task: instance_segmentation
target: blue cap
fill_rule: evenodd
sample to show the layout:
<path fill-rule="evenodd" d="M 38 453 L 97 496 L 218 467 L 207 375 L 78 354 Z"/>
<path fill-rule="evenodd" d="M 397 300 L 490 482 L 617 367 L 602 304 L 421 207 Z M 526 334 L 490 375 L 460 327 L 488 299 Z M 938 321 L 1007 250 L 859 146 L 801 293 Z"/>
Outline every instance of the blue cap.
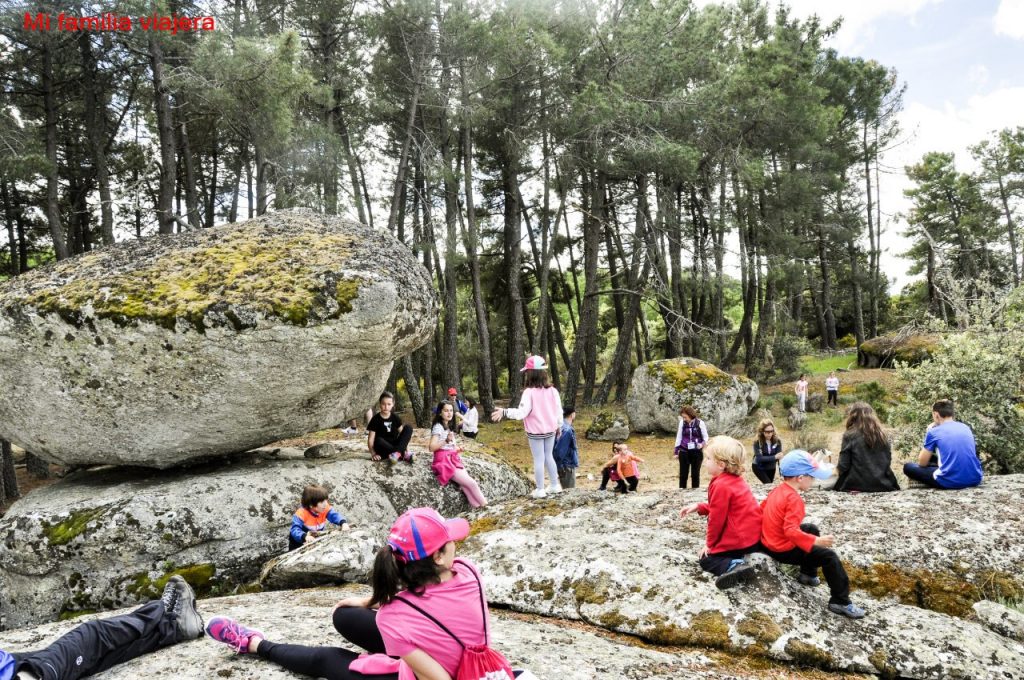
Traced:
<path fill-rule="evenodd" d="M 800 449 L 794 449 L 785 455 L 780 463 L 780 470 L 783 477 L 795 477 L 803 475 L 808 475 L 818 479 L 829 479 L 834 471 L 831 465 L 821 464 L 805 451 Z"/>

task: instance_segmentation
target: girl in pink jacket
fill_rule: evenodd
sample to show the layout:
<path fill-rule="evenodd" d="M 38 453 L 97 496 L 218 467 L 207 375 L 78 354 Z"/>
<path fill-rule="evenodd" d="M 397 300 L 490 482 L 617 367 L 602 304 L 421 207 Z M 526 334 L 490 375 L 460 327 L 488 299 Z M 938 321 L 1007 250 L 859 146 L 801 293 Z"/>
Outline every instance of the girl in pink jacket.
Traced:
<path fill-rule="evenodd" d="M 562 403 L 558 390 L 549 383 L 546 363 L 543 357 L 530 355 L 520 372 L 525 372 L 524 389 L 518 408 L 496 409 L 491 414 L 492 422 L 498 422 L 504 417 L 523 420 L 534 464 L 536 489 L 530 495 L 535 498 L 543 498 L 549 493 L 558 493 L 563 490 L 558 480 L 557 468 L 553 455 L 555 436 L 561 424 L 562 416 Z M 545 489 L 545 468 L 551 484 Z"/>

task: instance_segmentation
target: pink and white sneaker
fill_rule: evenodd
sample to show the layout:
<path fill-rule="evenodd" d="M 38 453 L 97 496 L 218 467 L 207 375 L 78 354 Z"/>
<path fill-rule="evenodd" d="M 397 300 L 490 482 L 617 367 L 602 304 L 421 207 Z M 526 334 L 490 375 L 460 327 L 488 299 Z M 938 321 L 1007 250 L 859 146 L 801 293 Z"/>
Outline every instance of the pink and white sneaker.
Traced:
<path fill-rule="evenodd" d="M 245 627 L 234 620 L 226 617 L 212 617 L 206 627 L 206 631 L 209 636 L 218 641 L 227 644 L 240 654 L 249 654 L 249 642 L 252 637 L 265 638 L 262 632 Z"/>

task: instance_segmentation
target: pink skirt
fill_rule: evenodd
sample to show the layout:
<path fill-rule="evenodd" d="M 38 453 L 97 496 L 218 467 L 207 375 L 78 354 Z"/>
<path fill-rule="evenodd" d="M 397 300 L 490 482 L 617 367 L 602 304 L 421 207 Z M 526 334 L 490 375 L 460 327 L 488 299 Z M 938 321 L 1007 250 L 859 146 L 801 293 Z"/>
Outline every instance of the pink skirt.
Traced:
<path fill-rule="evenodd" d="M 448 484 L 452 477 L 458 469 L 464 469 L 459 450 L 453 449 L 439 449 L 433 453 L 433 461 L 431 465 L 431 469 L 440 484 L 443 486 Z"/>

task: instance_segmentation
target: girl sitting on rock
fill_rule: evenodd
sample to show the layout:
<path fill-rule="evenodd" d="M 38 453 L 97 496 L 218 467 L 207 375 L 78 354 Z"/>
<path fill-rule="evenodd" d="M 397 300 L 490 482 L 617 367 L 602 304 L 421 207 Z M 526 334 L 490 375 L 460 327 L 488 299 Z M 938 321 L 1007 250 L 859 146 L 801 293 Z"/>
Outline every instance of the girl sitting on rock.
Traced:
<path fill-rule="evenodd" d="M 446 399 L 438 404 L 431 431 L 431 435 L 428 447 L 433 454 L 431 468 L 439 483 L 443 486 L 454 480 L 461 488 L 471 507 L 478 508 L 486 505 L 486 500 L 476 481 L 467 472 L 461 460 L 456 434 L 453 429 L 454 423 L 454 404 Z"/>
<path fill-rule="evenodd" d="M 251 653 L 299 674 L 331 680 L 353 680 L 370 676 L 381 680 L 455 678 L 466 657 L 465 648 L 490 645 L 489 614 L 479 572 L 470 561 L 455 557 L 455 542 L 467 537 L 470 525 L 463 519 L 445 519 L 432 508 L 413 508 L 398 518 L 391 529 L 385 546 L 377 553 L 371 574 L 372 594 L 369 598 L 346 598 L 337 603 L 333 616 L 335 628 L 350 642 L 370 652 L 370 657 L 339 647 L 314 647 L 266 641 L 264 634 L 227 618 L 211 618 L 206 630 L 213 639 L 226 643 L 241 654 Z M 488 678 L 534 677 L 528 674 L 516 675 L 501 656 L 493 652 L 496 663 L 490 666 Z"/>

